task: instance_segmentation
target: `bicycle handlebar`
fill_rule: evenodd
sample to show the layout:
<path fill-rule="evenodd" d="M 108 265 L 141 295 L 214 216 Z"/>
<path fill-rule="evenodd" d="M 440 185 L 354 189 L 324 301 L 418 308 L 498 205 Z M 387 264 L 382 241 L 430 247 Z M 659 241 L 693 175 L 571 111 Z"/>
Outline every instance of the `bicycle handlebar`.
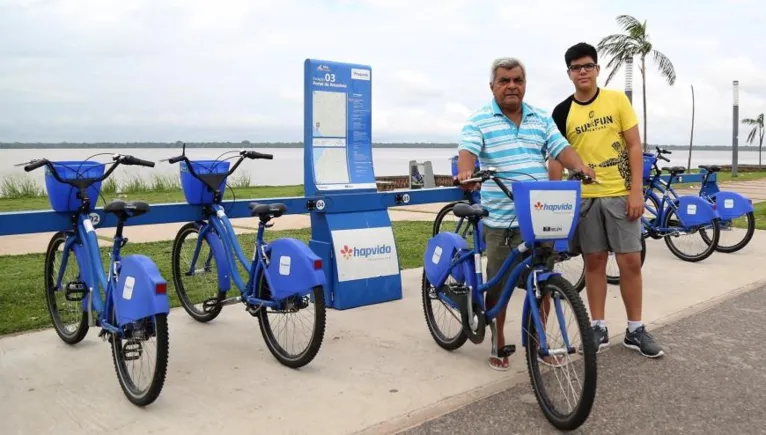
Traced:
<path fill-rule="evenodd" d="M 472 177 L 462 181 L 458 181 L 457 179 L 453 180 L 453 185 L 476 183 L 482 183 L 488 180 L 493 180 L 504 193 L 513 201 L 514 197 L 512 193 L 500 179 L 496 177 L 496 170 L 492 169 L 477 170 L 472 176 Z M 570 172 L 568 179 L 571 180 L 580 180 L 589 183 L 598 183 L 596 180 L 589 176 L 585 175 L 582 171 L 576 170 Z"/>
<path fill-rule="evenodd" d="M 127 165 L 132 165 L 154 167 L 156 163 L 149 161 L 139 159 L 130 155 L 115 154 L 112 159 L 114 163 L 101 177 L 92 179 L 86 179 L 88 182 L 86 186 L 82 179 L 66 180 L 61 178 L 52 162 L 45 158 L 32 160 L 24 166 L 24 171 L 29 172 L 43 166 L 47 166 L 56 180 L 74 187 L 81 187 L 86 188 L 93 184 L 105 180 L 120 164 Z"/>
<path fill-rule="evenodd" d="M 231 175 L 245 158 L 254 159 L 264 159 L 273 160 L 273 155 L 271 154 L 262 153 L 255 151 L 250 151 L 242 149 L 239 153 L 239 159 L 231 168 L 226 175 L 226 177 Z M 167 159 L 169 164 L 174 164 L 181 161 L 185 162 L 190 173 L 193 176 L 206 184 L 205 180 L 202 180 L 194 170 L 188 158 L 185 154 Z"/>

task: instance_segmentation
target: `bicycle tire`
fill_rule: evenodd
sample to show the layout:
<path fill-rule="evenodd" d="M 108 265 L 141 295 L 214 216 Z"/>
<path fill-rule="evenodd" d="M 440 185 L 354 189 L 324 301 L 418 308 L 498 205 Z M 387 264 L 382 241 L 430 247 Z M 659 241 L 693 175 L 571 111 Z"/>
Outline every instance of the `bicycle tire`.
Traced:
<path fill-rule="evenodd" d="M 275 341 L 273 332 L 268 317 L 266 317 L 266 306 L 256 307 L 257 311 L 256 315 L 259 321 L 260 330 L 267 347 L 274 357 L 282 364 L 291 368 L 299 368 L 308 364 L 315 358 L 322 344 L 326 326 L 326 311 L 324 289 L 320 286 L 316 286 L 312 290 L 316 314 L 312 336 L 306 348 L 296 356 L 288 355 L 281 346 Z M 266 280 L 264 270 L 260 269 L 259 276 L 255 278 L 258 285 L 256 293 L 258 299 L 271 300 L 271 293 Z"/>
<path fill-rule="evenodd" d="M 53 235 L 46 250 L 44 266 L 45 288 L 46 303 L 48 310 L 54 329 L 61 340 L 70 345 L 76 344 L 83 340 L 89 331 L 89 324 L 88 313 L 83 310 L 76 330 L 71 333 L 66 332 L 63 324 L 61 318 L 55 298 L 53 286 L 57 278 L 54 274 L 53 265 L 59 245 L 64 244 L 69 233 L 61 231 Z M 74 254 L 74 252 L 71 248 L 62 254 L 67 256 L 70 251 L 72 255 L 68 262 L 68 266 L 76 265 L 79 272 L 80 266 Z M 81 302 L 76 302 L 77 305 L 81 307 Z M 66 282 L 61 283 L 66 286 Z"/>
<path fill-rule="evenodd" d="M 422 285 L 421 287 L 422 303 L 427 326 L 432 337 L 437 344 L 442 348 L 448 351 L 452 351 L 457 349 L 464 345 L 468 338 L 462 326 L 462 320 L 458 319 L 460 322 L 460 327 L 456 336 L 452 338 L 447 337 L 435 323 L 436 320 L 431 305 L 432 299 L 429 294 L 429 285 L 424 269 L 422 276 Z M 460 315 L 459 310 L 457 315 Z"/>
<path fill-rule="evenodd" d="M 541 384 L 542 378 L 540 371 L 536 346 L 532 345 L 538 339 L 531 310 L 528 311 L 523 323 L 528 334 L 526 350 L 527 367 L 534 394 L 545 417 L 553 426 L 560 430 L 573 430 L 581 426 L 589 416 L 595 399 L 597 384 L 597 360 L 595 344 L 593 340 L 589 316 L 584 304 L 579 295 L 568 281 L 560 276 L 552 276 L 543 284 L 548 290 L 552 287 L 571 303 L 580 332 L 580 337 L 583 348 L 584 381 L 582 393 L 578 404 L 570 415 L 562 415 L 552 408 L 550 400 Z M 544 291 L 545 295 L 550 291 Z M 578 361 L 570 364 L 578 364 Z"/>
<path fill-rule="evenodd" d="M 199 229 L 197 223 L 191 222 L 183 226 L 178 232 L 174 240 L 171 257 L 171 263 L 172 273 L 175 291 L 180 303 L 188 314 L 197 321 L 203 323 L 209 322 L 216 318 L 222 311 L 222 305 L 213 306 L 208 312 L 198 310 L 190 300 L 183 282 L 180 264 L 180 251 L 187 236 L 194 233 L 199 234 Z M 218 266 L 214 256 L 211 260 L 215 265 L 216 271 Z M 207 241 L 203 241 L 203 246 L 208 246 Z M 218 289 L 216 285 L 216 296 L 218 296 Z M 215 278 L 217 284 L 217 273 Z"/>
<path fill-rule="evenodd" d="M 697 256 L 688 255 L 684 253 L 673 244 L 672 239 L 675 237 L 671 235 L 666 235 L 663 237 L 666 245 L 668 248 L 675 256 L 684 261 L 691 262 L 698 262 L 707 259 L 716 249 L 720 236 L 720 218 L 716 218 L 712 220 L 712 227 L 713 236 L 710 242 L 706 242 L 707 249 Z M 668 208 L 667 212 L 664 217 L 662 225 L 663 228 L 669 228 L 671 219 L 676 213 L 672 208 Z M 704 241 L 707 239 L 700 230 L 700 235 Z"/>
<path fill-rule="evenodd" d="M 116 334 L 112 334 L 110 341 L 111 342 L 113 361 L 118 380 L 123 391 L 129 401 L 135 405 L 142 407 L 146 406 L 154 402 L 159 396 L 163 388 L 166 377 L 169 353 L 169 339 L 167 318 L 167 314 L 157 314 L 153 316 L 155 323 L 155 327 L 154 334 L 157 338 L 157 345 L 155 371 L 150 384 L 145 392 L 136 392 L 133 388 L 133 383 L 127 376 L 124 357 L 120 343 L 121 341 Z M 109 317 L 115 323 L 113 312 Z"/>
<path fill-rule="evenodd" d="M 745 215 L 747 218 L 747 229 L 744 238 L 739 242 L 731 246 L 721 246 L 719 237 L 719 243 L 717 243 L 715 248 L 717 252 L 726 253 L 733 253 L 738 251 L 742 249 L 749 244 L 754 234 L 755 230 L 755 218 L 753 212 L 749 212 Z"/>
<path fill-rule="evenodd" d="M 440 232 L 439 229 L 440 225 L 443 220 L 445 216 L 451 213 L 455 205 L 464 201 L 455 201 L 447 204 L 438 212 L 434 220 L 432 231 L 432 236 L 436 236 Z"/>

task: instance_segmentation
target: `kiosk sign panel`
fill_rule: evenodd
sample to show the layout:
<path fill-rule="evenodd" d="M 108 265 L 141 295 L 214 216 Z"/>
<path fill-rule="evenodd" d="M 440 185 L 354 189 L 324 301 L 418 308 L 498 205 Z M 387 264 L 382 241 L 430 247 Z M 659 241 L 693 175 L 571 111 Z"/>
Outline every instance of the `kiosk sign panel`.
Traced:
<path fill-rule="evenodd" d="M 304 66 L 306 76 L 304 119 L 304 143 L 306 148 L 304 185 L 308 196 L 331 191 L 343 191 L 376 190 L 372 158 L 371 125 L 371 68 L 367 66 L 307 59 Z"/>
<path fill-rule="evenodd" d="M 308 59 L 304 62 L 304 190 L 306 196 L 320 197 L 311 213 L 312 236 L 308 246 L 323 259 L 323 266 L 328 282 L 325 292 L 328 308 L 345 309 L 399 299 L 402 295 L 400 268 L 396 242 L 387 209 L 378 196 L 372 161 L 371 116 L 371 91 L 372 75 L 370 66 Z M 338 210 L 333 204 L 345 204 Z"/>

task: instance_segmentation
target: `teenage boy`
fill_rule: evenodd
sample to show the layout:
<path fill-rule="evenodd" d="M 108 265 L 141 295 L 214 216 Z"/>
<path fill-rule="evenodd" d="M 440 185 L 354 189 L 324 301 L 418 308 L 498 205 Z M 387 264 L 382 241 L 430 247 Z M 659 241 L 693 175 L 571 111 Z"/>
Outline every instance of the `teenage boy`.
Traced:
<path fill-rule="evenodd" d="M 576 91 L 555 107 L 552 116 L 560 131 L 586 164 L 594 169 L 599 184 L 582 184 L 582 209 L 585 213 L 578 224 L 571 250 L 582 253 L 585 263 L 585 281 L 595 340 L 598 351 L 608 346 L 609 338 L 604 315 L 607 289 L 606 268 L 609 251 L 614 252 L 620 272 L 620 288 L 628 319 L 623 345 L 647 357 L 660 357 L 665 353 L 647 331 L 641 320 L 642 310 L 641 225 L 644 203 L 642 184 L 643 156 L 636 115 L 626 95 L 619 91 L 598 88 L 597 80 L 600 70 L 596 48 L 586 43 L 578 43 L 567 50 L 564 55 L 569 77 Z M 549 162 L 549 179 L 561 180 L 563 166 L 552 158 Z"/>

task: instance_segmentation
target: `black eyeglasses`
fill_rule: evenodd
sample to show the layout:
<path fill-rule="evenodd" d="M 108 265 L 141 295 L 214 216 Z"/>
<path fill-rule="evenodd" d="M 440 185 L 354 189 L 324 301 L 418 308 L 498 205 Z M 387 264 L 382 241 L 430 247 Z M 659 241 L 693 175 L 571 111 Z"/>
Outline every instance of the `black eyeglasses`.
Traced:
<path fill-rule="evenodd" d="M 582 65 L 576 64 L 575 64 L 568 66 L 568 70 L 574 72 L 578 72 L 583 68 L 588 72 L 592 71 L 596 66 L 596 64 L 594 63 L 587 63 Z"/>

